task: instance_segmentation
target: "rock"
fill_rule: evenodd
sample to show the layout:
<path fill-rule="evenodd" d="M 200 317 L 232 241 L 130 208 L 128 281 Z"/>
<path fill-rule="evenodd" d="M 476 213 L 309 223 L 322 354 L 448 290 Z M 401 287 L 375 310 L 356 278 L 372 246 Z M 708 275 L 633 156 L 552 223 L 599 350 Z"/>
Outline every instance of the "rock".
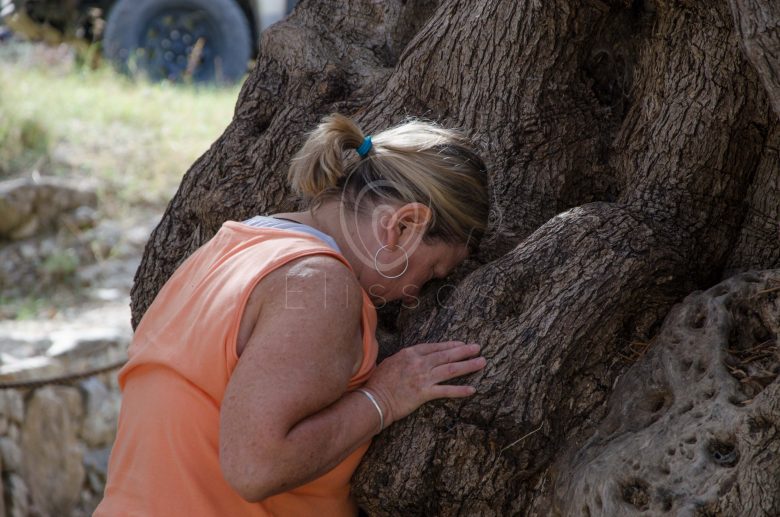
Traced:
<path fill-rule="evenodd" d="M 116 314 L 104 311 L 100 314 L 108 314 L 104 322 L 115 326 L 101 326 L 95 322 L 89 323 L 83 321 L 44 326 L 40 328 L 26 328 L 21 325 L 0 325 L 0 384 L 4 383 L 32 381 L 85 372 L 118 362 L 126 358 L 126 347 L 129 342 L 131 329 L 127 320 L 123 320 L 125 313 Z M 2 398 L 0 398 L 0 414 L 2 414 Z M 44 333 L 47 337 L 41 338 Z"/>
<path fill-rule="evenodd" d="M 87 474 L 90 487 L 94 493 L 102 494 L 104 489 L 107 476 L 108 464 L 111 450 L 111 446 L 98 449 L 88 450 L 84 456 L 84 464 Z"/>
<path fill-rule="evenodd" d="M 79 507 L 75 508 L 70 517 L 88 517 L 92 516 L 97 506 L 102 498 L 89 490 L 86 489 L 82 491 L 81 499 Z"/>
<path fill-rule="evenodd" d="M 78 501 L 85 476 L 84 467 L 82 461 L 83 447 L 77 439 L 78 422 L 74 422 L 76 400 L 81 397 L 74 388 L 59 388 L 45 387 L 35 391 L 28 403 L 26 416 L 21 437 L 23 474 L 29 488 L 32 502 L 42 514 L 51 516 L 69 515 L 72 509 Z"/>
<path fill-rule="evenodd" d="M 91 206 L 83 205 L 70 212 L 66 213 L 62 215 L 62 222 L 72 228 L 83 230 L 94 227 L 97 223 L 98 219 L 98 213 L 96 209 Z"/>
<path fill-rule="evenodd" d="M 18 423 L 22 423 L 24 418 L 24 403 L 22 395 L 17 390 L 2 390 L 0 393 L 0 414 L 4 415 L 14 422 Z"/>
<path fill-rule="evenodd" d="M 143 224 L 135 225 L 129 229 L 127 231 L 125 236 L 128 243 L 138 251 L 142 252 L 149 238 L 152 229 L 155 225 Z"/>
<path fill-rule="evenodd" d="M 9 382 L 21 380 L 27 380 L 26 375 L 30 372 L 44 372 L 56 368 L 56 364 L 48 358 L 43 356 L 34 356 L 26 358 L 15 359 L 9 355 L 4 354 L 1 356 L 3 364 L 0 368 L 0 379 L 4 382 Z"/>
<path fill-rule="evenodd" d="M 139 216 L 130 221 L 119 222 L 111 220 L 92 221 L 98 216 L 91 207 L 81 206 L 69 212 L 58 215 L 55 221 L 60 225 L 57 232 L 36 236 L 25 240 L 4 240 L 2 229 L 4 223 L 0 222 L 0 290 L 7 298 L 25 298 L 34 295 L 44 295 L 51 287 L 75 286 L 119 289 L 126 294 L 132 285 L 135 272 L 140 262 L 140 256 L 153 226 L 147 216 Z"/>
<path fill-rule="evenodd" d="M 24 336 L 18 337 L 10 334 L 5 336 L 0 336 L 0 362 L 3 364 L 13 363 L 19 360 L 45 354 L 46 350 L 51 346 L 51 340 L 47 338 L 41 339 L 25 339 Z"/>
<path fill-rule="evenodd" d="M 1 484 L 0 486 L 0 517 L 6 517 L 7 514 L 6 510 L 5 497 L 5 489 Z"/>
<path fill-rule="evenodd" d="M 118 393 L 113 393 L 99 380 L 93 376 L 80 384 L 86 400 L 86 415 L 82 427 L 81 436 L 87 446 L 91 448 L 105 447 L 111 445 L 114 439 L 120 407 L 120 398 Z"/>
<path fill-rule="evenodd" d="M 19 439 L 21 431 L 19 425 L 12 423 L 9 427 L 7 433 L 8 437 L 16 443 L 19 443 Z"/>
<path fill-rule="evenodd" d="M 113 289 L 119 291 L 122 295 L 130 290 L 132 283 L 133 276 L 140 262 L 138 258 L 134 256 L 128 259 L 114 258 L 112 261 L 100 262 L 84 267 L 79 268 L 76 276 L 80 285 L 85 286 L 100 286 L 106 289 Z"/>
<path fill-rule="evenodd" d="M 79 390 L 74 387 L 58 386 L 54 386 L 49 388 L 55 392 L 56 396 L 61 400 L 61 404 L 66 408 L 72 421 L 75 425 L 77 430 L 79 428 L 85 415 L 84 400 Z"/>
<path fill-rule="evenodd" d="M 2 460 L 2 468 L 3 472 L 20 472 L 22 467 L 22 452 L 16 442 L 10 438 L 4 437 L 0 439 L 0 457 Z"/>
<path fill-rule="evenodd" d="M 51 177 L 33 179 L 24 178 L 0 182 L 0 237 L 15 240 L 32 236 L 42 229 L 54 225 L 62 213 L 70 211 L 82 206 L 94 207 L 97 203 L 97 197 L 94 190 L 84 188 L 82 184 Z"/>
<path fill-rule="evenodd" d="M 10 517 L 29 517 L 30 513 L 29 508 L 29 490 L 23 479 L 18 474 L 11 474 L 8 479 L 4 484 L 10 496 L 3 498 L 9 503 L 5 513 Z"/>
<path fill-rule="evenodd" d="M 81 234 L 75 234 L 61 230 L 57 235 L 37 237 L 28 240 L 5 242 L 0 245 L 0 290 L 10 297 L 22 297 L 41 292 L 52 285 L 56 285 L 74 273 L 80 265 L 95 259 L 88 243 L 81 240 Z"/>
<path fill-rule="evenodd" d="M 30 339 L 25 336 L 17 334 L 0 334 L 0 382 L 7 380 L 6 376 L 19 371 L 39 367 L 50 362 L 45 354 L 51 345 L 51 340 L 47 338 L 39 339 Z M 0 398 L 0 411 L 6 408 Z M 20 408 L 23 407 L 23 402 L 18 402 Z"/>
<path fill-rule="evenodd" d="M 65 328 L 50 333 L 50 346 L 46 352 L 47 356 L 61 360 L 69 358 L 96 356 L 102 354 L 107 350 L 126 343 L 126 333 L 124 329 L 113 327 L 104 327 L 91 329 L 75 328 Z"/>
<path fill-rule="evenodd" d="M 100 222 L 89 234 L 92 240 L 101 243 L 109 251 L 123 240 L 125 235 L 126 229 L 121 222 L 109 219 Z"/>

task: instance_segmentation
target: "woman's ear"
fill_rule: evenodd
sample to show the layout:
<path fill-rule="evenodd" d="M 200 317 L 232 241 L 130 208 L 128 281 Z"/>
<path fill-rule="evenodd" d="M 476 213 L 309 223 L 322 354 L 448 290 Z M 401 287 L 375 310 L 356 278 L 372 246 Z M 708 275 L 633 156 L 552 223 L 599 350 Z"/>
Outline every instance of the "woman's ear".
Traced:
<path fill-rule="evenodd" d="M 396 211 L 397 222 L 402 230 L 415 230 L 424 233 L 427 228 L 432 216 L 431 209 L 421 203 L 414 202 L 405 204 Z"/>
<path fill-rule="evenodd" d="M 421 203 L 414 202 L 405 204 L 397 208 L 387 217 L 382 218 L 385 235 L 385 245 L 394 246 L 403 241 L 405 246 L 409 244 L 419 241 L 424 235 L 432 216 L 431 209 Z"/>

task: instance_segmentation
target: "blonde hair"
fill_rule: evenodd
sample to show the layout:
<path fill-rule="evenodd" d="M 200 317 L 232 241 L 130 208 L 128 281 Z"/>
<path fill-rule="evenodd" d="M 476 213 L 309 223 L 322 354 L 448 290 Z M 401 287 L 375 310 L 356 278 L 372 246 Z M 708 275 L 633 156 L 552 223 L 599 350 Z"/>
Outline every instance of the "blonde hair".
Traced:
<path fill-rule="evenodd" d="M 440 239 L 446 242 L 467 244 L 473 252 L 478 246 L 487 226 L 489 204 L 486 167 L 468 138 L 459 131 L 444 128 L 434 123 L 411 120 L 372 136 L 372 147 L 365 156 L 359 156 L 355 150 L 364 142 L 365 134 L 351 119 L 338 114 L 331 114 L 323 119 L 292 160 L 288 178 L 292 189 L 315 207 L 327 198 L 337 198 L 355 211 L 363 209 L 363 196 L 375 203 L 382 201 L 407 203 L 418 202 L 431 208 L 432 216 L 425 235 L 426 239 Z"/>

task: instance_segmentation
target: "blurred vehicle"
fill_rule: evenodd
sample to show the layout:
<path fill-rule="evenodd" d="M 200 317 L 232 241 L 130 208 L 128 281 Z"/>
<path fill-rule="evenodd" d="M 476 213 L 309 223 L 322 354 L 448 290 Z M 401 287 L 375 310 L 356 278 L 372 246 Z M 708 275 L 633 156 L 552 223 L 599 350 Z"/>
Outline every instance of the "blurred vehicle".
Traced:
<path fill-rule="evenodd" d="M 11 30 L 31 38 L 53 42 L 57 40 L 92 42 L 102 41 L 103 54 L 124 72 L 144 75 L 152 80 L 161 80 L 228 83 L 238 81 L 247 70 L 248 63 L 256 52 L 260 32 L 290 12 L 298 0 L 0 0 L 0 15 Z"/>

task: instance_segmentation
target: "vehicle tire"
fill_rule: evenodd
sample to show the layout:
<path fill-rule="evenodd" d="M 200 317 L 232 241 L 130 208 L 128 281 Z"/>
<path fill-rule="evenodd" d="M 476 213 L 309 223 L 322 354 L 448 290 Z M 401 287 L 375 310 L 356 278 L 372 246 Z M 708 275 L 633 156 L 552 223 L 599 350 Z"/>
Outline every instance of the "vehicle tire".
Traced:
<path fill-rule="evenodd" d="M 177 81 L 190 79 L 195 82 L 231 83 L 240 80 L 246 71 L 253 47 L 250 26 L 242 10 L 234 0 L 118 0 L 109 13 L 103 40 L 104 55 L 122 70 L 132 75 L 141 74 L 154 81 L 167 80 Z"/>

